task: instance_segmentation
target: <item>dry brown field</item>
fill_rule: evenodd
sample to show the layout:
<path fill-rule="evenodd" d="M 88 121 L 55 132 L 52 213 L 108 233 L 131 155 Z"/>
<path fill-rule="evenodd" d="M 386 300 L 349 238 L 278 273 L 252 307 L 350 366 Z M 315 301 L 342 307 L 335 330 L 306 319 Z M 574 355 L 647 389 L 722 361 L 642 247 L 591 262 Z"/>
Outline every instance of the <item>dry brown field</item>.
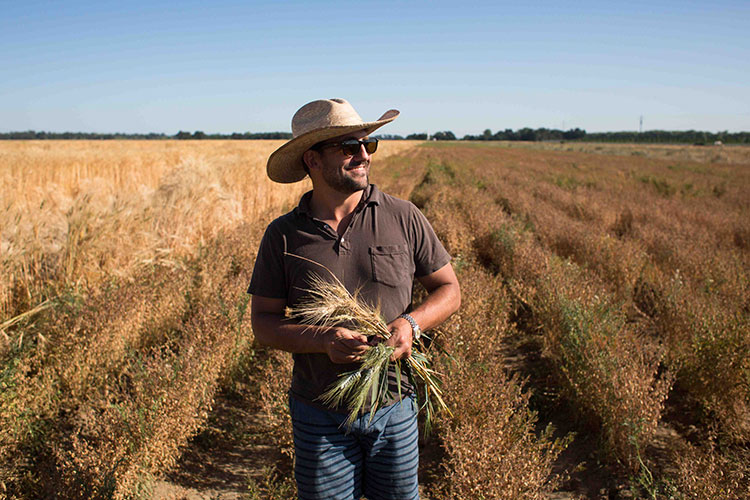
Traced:
<path fill-rule="evenodd" d="M 559 456 L 552 470 L 562 471 L 563 489 L 594 498 L 603 489 L 608 497 L 685 498 L 748 498 L 750 419 L 750 165 L 664 159 L 662 148 L 629 147 L 629 154 L 551 150 L 541 147 L 454 143 L 429 145 L 425 180 L 411 197 L 425 211 L 454 256 L 476 275 L 497 280 L 505 300 L 492 314 L 507 326 L 480 351 L 512 374 L 523 377 L 539 421 L 576 433 L 561 461 L 587 468 L 581 475 L 562 467 Z M 489 498 L 504 496 L 505 485 L 488 491 L 492 477 L 468 473 L 477 468 L 458 461 L 455 472 L 446 475 L 450 491 L 459 496 L 481 491 Z M 488 423 L 481 420 L 466 425 L 467 441 L 453 440 L 443 449 L 460 457 L 472 450 Z M 446 344 L 458 338 L 466 346 L 479 335 L 471 330 L 447 333 Z M 490 399 L 494 389 L 475 384 L 470 393 L 484 402 Z M 483 283 L 476 295 L 483 298 L 492 289 Z M 480 279 L 473 276 L 465 288 L 470 291 Z"/>
<path fill-rule="evenodd" d="M 495 148 L 499 144 L 514 148 L 526 148 L 540 150 L 578 152 L 624 156 L 639 156 L 677 161 L 685 161 L 704 164 L 709 163 L 740 165 L 750 164 L 750 147 L 739 145 L 723 145 L 719 146 L 709 145 L 650 145 L 606 143 L 567 142 L 563 141 L 537 142 L 504 142 L 494 143 Z"/>
<path fill-rule="evenodd" d="M 750 488 L 750 149 L 582 144 L 428 143 L 385 142 L 376 156 L 372 181 L 421 207 L 450 251 L 464 292 L 462 309 L 435 333 L 436 343 L 451 354 L 437 359 L 453 416 L 440 416 L 432 437 L 422 444 L 422 498 L 749 498 Z M 0 296 L 0 498 L 183 498 L 187 496 L 292 499 L 292 449 L 285 401 L 291 360 L 286 354 L 263 349 L 253 342 L 245 293 L 260 236 L 268 222 L 293 206 L 310 184 L 280 186 L 266 180 L 264 162 L 280 141 L 11 141 L 0 143 L 0 224 L 3 279 Z"/>

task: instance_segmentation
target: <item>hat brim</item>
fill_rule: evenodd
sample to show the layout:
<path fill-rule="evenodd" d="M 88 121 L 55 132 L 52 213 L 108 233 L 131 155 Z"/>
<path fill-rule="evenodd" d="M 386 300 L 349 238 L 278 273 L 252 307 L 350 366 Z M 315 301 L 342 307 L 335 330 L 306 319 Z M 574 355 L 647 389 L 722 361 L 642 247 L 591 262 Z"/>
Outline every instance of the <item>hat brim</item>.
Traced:
<path fill-rule="evenodd" d="M 267 174 L 271 180 L 281 183 L 292 183 L 302 180 L 306 175 L 302 158 L 304 152 L 320 142 L 355 131 L 366 130 L 369 134 L 386 124 L 394 120 L 399 114 L 399 110 L 391 109 L 385 113 L 376 121 L 350 125 L 331 126 L 311 131 L 292 139 L 280 147 L 270 155 L 267 164 Z"/>

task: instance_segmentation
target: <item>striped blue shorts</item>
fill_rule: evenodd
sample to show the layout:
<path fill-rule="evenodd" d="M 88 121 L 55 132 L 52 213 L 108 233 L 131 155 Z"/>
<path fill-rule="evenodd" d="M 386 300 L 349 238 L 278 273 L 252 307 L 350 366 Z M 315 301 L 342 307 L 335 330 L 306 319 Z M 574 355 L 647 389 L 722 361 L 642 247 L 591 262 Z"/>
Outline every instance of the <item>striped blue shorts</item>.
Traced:
<path fill-rule="evenodd" d="M 412 500 L 419 499 L 417 470 L 419 457 L 416 406 L 413 397 L 405 398 L 402 402 L 377 410 L 371 422 L 369 413 L 362 414 L 349 429 L 345 425 L 346 415 L 325 411 L 304 403 L 290 396 L 290 410 L 293 426 L 295 450 L 295 474 L 299 500 L 359 500 L 363 495 L 369 500 Z"/>

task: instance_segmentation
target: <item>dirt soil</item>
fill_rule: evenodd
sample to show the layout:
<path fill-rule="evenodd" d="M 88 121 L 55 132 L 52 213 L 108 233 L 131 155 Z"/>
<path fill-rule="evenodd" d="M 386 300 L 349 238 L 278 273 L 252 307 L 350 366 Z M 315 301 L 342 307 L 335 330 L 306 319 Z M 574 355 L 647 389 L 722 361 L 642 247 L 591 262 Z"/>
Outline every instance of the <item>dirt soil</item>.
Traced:
<path fill-rule="evenodd" d="M 253 401 L 254 397 L 249 391 L 241 390 L 233 395 L 222 394 L 217 397 L 207 427 L 191 441 L 177 465 L 167 476 L 156 483 L 153 495 L 153 500 L 197 500 L 210 499 L 225 500 L 250 498 L 251 485 L 261 483 L 269 473 L 290 474 L 291 459 L 283 455 L 271 439 L 260 408 Z"/>

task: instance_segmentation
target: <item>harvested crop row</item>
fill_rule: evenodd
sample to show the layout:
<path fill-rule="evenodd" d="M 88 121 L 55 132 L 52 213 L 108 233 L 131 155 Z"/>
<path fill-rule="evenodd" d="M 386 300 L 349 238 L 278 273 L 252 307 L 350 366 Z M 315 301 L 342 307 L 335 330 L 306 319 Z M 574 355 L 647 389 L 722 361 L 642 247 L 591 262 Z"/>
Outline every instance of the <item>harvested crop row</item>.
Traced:
<path fill-rule="evenodd" d="M 631 232 L 633 227 L 604 201 L 609 197 L 612 205 L 638 210 L 637 180 L 631 189 L 617 180 L 617 166 L 598 169 L 589 162 L 586 174 L 596 182 L 548 183 L 549 177 L 559 171 L 574 178 L 581 163 L 592 159 L 577 156 L 574 164 L 560 155 L 520 155 L 512 151 L 458 146 L 432 149 L 426 154 L 430 167 L 423 190 L 413 195 L 418 204 L 437 207 L 428 214 L 443 238 L 453 244 L 453 254 L 468 261 L 475 259 L 503 278 L 521 310 L 527 331 L 542 331 L 545 356 L 552 360 L 560 385 L 579 413 L 600 431 L 604 452 L 638 477 L 651 477 L 650 487 L 657 488 L 646 465 L 646 449 L 655 437 L 673 375 L 718 419 L 727 434 L 743 437 L 748 397 L 744 380 L 747 338 L 747 315 L 735 299 L 743 294 L 732 281 L 719 286 L 723 299 L 732 298 L 739 314 L 720 314 L 709 306 L 715 299 L 701 299 L 687 286 L 677 295 L 686 303 L 657 306 L 666 324 L 659 324 L 642 314 L 633 316 L 633 307 L 642 304 L 644 272 L 656 269 L 664 262 L 653 258 L 641 239 L 617 232 L 618 224 Z M 731 240 L 716 260 L 719 266 L 731 266 L 741 249 Z M 724 210 L 739 217 L 743 204 L 729 204 Z M 713 237 L 709 230 L 702 230 L 703 242 Z M 676 294 L 652 295 L 661 301 Z M 597 192 L 600 186 L 608 186 L 605 197 Z M 690 247 L 674 253 L 691 256 Z M 737 186 L 730 198 L 736 201 L 740 195 Z M 696 415 L 693 423 L 707 422 Z M 688 303 L 695 313 L 686 314 Z M 667 323 L 675 329 L 668 335 Z M 690 262 L 687 256 L 676 262 Z M 666 311 L 676 312 L 667 318 Z M 671 204 L 677 210 L 678 200 Z"/>

